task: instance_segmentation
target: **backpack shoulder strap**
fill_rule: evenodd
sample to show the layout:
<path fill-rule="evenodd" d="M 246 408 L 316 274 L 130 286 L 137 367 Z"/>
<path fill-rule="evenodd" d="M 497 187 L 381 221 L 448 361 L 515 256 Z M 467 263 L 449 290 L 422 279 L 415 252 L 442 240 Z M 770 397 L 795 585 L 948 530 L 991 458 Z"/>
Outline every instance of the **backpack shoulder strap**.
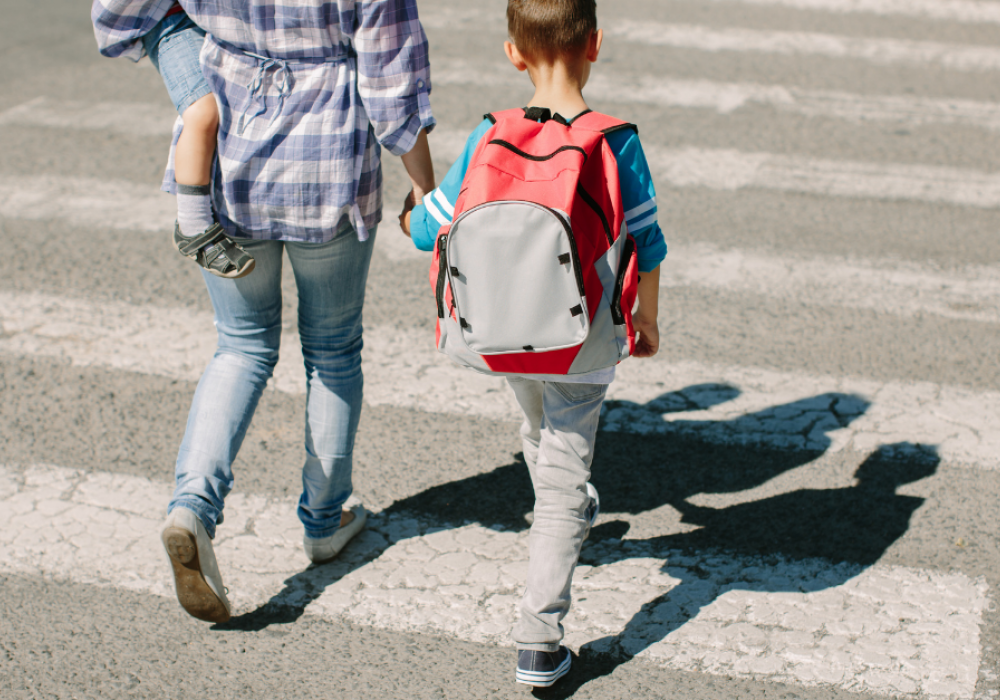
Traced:
<path fill-rule="evenodd" d="M 510 119 L 525 119 L 525 110 L 520 108 L 515 108 L 493 113 L 489 113 L 483 116 L 495 125 L 498 121 Z"/>
<path fill-rule="evenodd" d="M 606 135 L 620 131 L 626 130 L 630 130 L 638 134 L 638 127 L 634 124 L 629 123 L 597 112 L 590 111 L 581 115 L 574 119 L 571 126 L 575 129 L 577 128 L 600 132 Z"/>

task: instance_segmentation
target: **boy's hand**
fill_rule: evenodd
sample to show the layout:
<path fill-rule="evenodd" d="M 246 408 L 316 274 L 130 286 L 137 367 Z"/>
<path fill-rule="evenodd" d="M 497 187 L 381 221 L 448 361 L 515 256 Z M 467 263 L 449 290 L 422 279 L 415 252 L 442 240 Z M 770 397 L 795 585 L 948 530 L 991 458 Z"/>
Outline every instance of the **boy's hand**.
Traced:
<path fill-rule="evenodd" d="M 659 332 L 657 322 L 660 269 L 658 265 L 653 271 L 639 274 L 638 295 L 638 307 L 633 316 L 633 326 L 638 335 L 633 356 L 639 358 L 653 357 L 659 350 Z"/>
<path fill-rule="evenodd" d="M 417 204 L 414 191 L 412 189 L 407 195 L 404 201 L 403 209 L 399 217 L 400 227 L 405 235 L 410 236 L 410 215 L 413 209 Z"/>
<path fill-rule="evenodd" d="M 658 352 L 659 346 L 659 333 L 657 321 L 655 314 L 652 318 L 646 318 L 640 309 L 633 317 L 633 324 L 637 337 L 633 356 L 637 358 L 646 358 L 654 356 Z"/>

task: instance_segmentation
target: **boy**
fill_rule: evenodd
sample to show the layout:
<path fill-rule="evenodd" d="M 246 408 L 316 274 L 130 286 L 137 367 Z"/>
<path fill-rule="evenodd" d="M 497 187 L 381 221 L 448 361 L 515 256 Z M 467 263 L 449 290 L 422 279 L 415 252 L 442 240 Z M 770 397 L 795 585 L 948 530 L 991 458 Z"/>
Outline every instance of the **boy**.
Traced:
<path fill-rule="evenodd" d="M 231 279 L 245 276 L 253 270 L 255 263 L 252 257 L 224 233 L 213 212 L 211 201 L 211 172 L 218 129 L 218 112 L 214 97 L 201 69 L 199 56 L 205 33 L 189 18 L 180 5 L 170 0 L 93 0 L 92 19 L 101 53 L 110 57 L 127 55 L 137 61 L 145 52 L 161 75 L 171 99 L 183 121 L 183 129 L 176 145 L 174 160 L 174 175 L 177 185 L 177 220 L 175 224 L 174 243 L 179 252 L 195 261 L 214 275 Z"/>
<path fill-rule="evenodd" d="M 597 492 L 588 481 L 602 402 L 615 372 L 613 360 L 610 367 L 576 375 L 505 374 L 526 419 L 521 429 L 525 459 L 530 471 L 536 499 L 529 547 L 530 559 L 526 589 L 521 605 L 521 617 L 512 634 L 518 650 L 517 682 L 547 688 L 570 670 L 570 652 L 559 644 L 564 636 L 561 622 L 570 607 L 570 585 L 580 548 L 596 518 L 598 507 Z M 517 71 L 527 71 L 536 91 L 523 115 L 530 120 L 554 120 L 571 128 L 574 120 L 590 112 L 581 93 L 600 51 L 603 35 L 597 27 L 595 0 L 509 0 L 507 11 L 510 41 L 505 42 L 505 53 Z M 657 302 L 659 266 L 667 250 L 657 219 L 654 187 L 636 131 L 620 128 L 605 137 L 617 164 L 625 223 L 636 244 L 639 271 L 638 306 L 632 321 L 638 336 L 633 355 L 648 358 L 658 351 Z M 461 190 L 471 185 L 464 178 L 485 134 L 494 126 L 490 117 L 470 135 L 464 151 L 441 185 L 418 202 L 410 196 L 400 222 L 420 250 L 433 250 L 442 226 L 451 225 Z M 465 280 L 472 272 L 451 267 L 452 279 Z M 526 155 L 532 161 L 550 161 L 554 155 Z M 459 318 L 463 329 L 475 327 L 477 322 Z M 574 145 L 556 149 L 556 154 L 575 149 Z M 489 145 L 511 146 L 495 139 Z M 446 264 L 466 267 L 450 258 Z M 552 319 L 553 326 L 567 319 Z M 577 115 L 572 120 L 558 115 Z"/>

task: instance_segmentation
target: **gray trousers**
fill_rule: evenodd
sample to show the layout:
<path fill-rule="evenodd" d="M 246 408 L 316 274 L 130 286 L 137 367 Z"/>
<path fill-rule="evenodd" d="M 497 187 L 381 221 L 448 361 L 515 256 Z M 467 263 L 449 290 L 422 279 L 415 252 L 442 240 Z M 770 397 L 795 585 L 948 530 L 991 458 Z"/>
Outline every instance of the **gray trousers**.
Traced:
<path fill-rule="evenodd" d="M 519 649 L 557 651 L 564 635 L 562 621 L 570 607 L 572 577 L 587 529 L 584 512 L 589 502 L 585 484 L 590 480 L 590 471 L 601 407 L 608 385 L 536 381 L 522 378 L 509 378 L 508 381 L 525 416 L 521 431 L 525 459 L 529 468 L 535 496 L 534 517 L 529 539 L 529 565 L 525 592 L 521 604 L 521 616 L 513 631 L 513 638 Z"/>

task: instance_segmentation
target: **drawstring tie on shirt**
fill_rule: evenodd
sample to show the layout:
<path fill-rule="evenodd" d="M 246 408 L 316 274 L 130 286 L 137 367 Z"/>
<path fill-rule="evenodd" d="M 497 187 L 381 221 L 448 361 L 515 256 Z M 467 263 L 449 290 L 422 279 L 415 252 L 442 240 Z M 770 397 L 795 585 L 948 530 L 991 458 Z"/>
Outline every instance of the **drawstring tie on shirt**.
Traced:
<path fill-rule="evenodd" d="M 271 68 L 277 68 L 274 84 L 278 91 L 279 103 L 278 108 L 272 113 L 271 122 L 283 108 L 285 97 L 290 93 L 292 74 L 287 60 L 267 57 L 250 52 L 243 52 L 246 56 L 256 59 L 258 63 L 252 79 L 246 87 L 248 93 L 246 106 L 241 114 L 237 129 L 237 135 L 242 135 L 246 126 L 262 113 L 266 111 L 265 80 L 267 73 Z M 247 118 L 250 108 L 254 103 L 257 107 L 256 111 Z"/>
<path fill-rule="evenodd" d="M 327 57 L 318 60 L 302 59 L 282 59 L 264 56 L 246 51 L 240 51 L 246 56 L 258 61 L 253 76 L 246 87 L 247 93 L 246 105 L 239 118 L 236 134 L 242 135 L 246 127 L 258 116 L 267 110 L 265 85 L 268 72 L 275 68 L 273 83 L 278 91 L 278 108 L 273 111 L 269 124 L 273 122 L 284 106 L 285 98 L 291 93 L 293 74 L 289 64 L 339 63 L 353 58 L 351 51 L 339 56 Z M 355 227 L 358 239 L 363 242 L 368 240 L 369 234 L 358 201 L 358 193 L 367 145 L 368 132 L 365 130 L 365 140 L 360 149 L 360 153 L 354 156 L 354 194 L 350 217 Z M 256 111 L 250 114 L 251 106 L 256 106 Z"/>

